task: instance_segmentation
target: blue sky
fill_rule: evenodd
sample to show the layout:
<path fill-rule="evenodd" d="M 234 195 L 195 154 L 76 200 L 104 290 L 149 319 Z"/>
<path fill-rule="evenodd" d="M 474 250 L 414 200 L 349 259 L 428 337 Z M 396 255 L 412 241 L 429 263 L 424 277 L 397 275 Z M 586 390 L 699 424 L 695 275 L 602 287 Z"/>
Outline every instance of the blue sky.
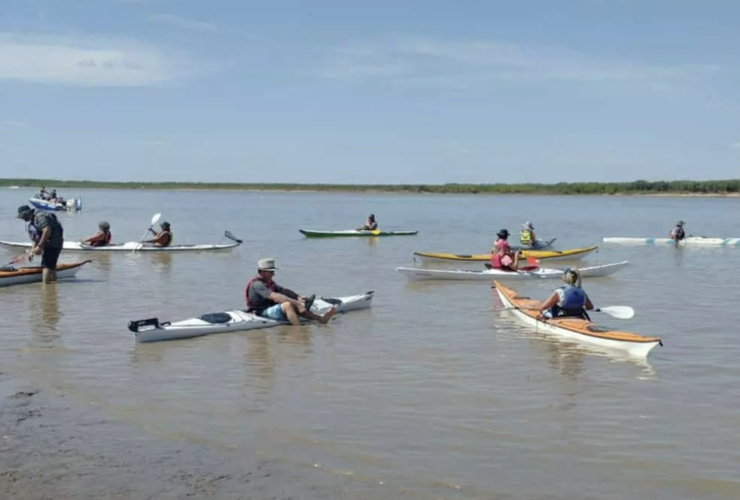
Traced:
<path fill-rule="evenodd" d="M 740 167 L 740 2 L 713 0 L 367 1 L 205 0 L 3 0 L 0 15 L 0 177 L 44 177 L 99 180 L 370 183 L 533 182 L 738 178 Z"/>

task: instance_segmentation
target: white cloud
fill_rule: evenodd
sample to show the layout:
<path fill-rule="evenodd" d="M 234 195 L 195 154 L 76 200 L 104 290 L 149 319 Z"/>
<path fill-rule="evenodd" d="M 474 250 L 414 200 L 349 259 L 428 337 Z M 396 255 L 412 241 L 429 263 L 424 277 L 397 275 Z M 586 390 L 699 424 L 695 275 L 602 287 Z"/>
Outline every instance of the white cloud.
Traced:
<path fill-rule="evenodd" d="M 319 76 L 348 81 L 373 80 L 391 84 L 399 84 L 417 87 L 467 88 L 489 84 L 496 81 L 551 81 L 592 83 L 635 82 L 656 85 L 682 79 L 691 75 L 718 71 L 718 67 L 710 65 L 657 65 L 641 64 L 629 61 L 612 61 L 597 59 L 578 52 L 551 48 L 531 49 L 516 45 L 489 41 L 451 41 L 413 38 L 390 41 L 351 44 L 333 51 L 317 72 Z"/>
<path fill-rule="evenodd" d="M 730 147 L 735 148 L 740 148 L 740 141 L 738 141 L 730 145 Z"/>
<path fill-rule="evenodd" d="M 12 119 L 7 119 L 5 120 L 0 121 L 0 126 L 11 128 L 25 128 L 29 127 L 29 123 L 21 121 Z"/>
<path fill-rule="evenodd" d="M 206 22 L 184 18 L 179 16 L 168 14 L 157 14 L 149 17 L 148 21 L 153 23 L 173 26 L 181 28 L 199 31 L 217 31 L 219 27 L 214 24 Z"/>
<path fill-rule="evenodd" d="M 154 86 L 171 82 L 192 72 L 192 62 L 187 58 L 160 48 L 147 46 L 131 41 L 88 39 L 66 39 L 40 36 L 22 37 L 0 34 L 0 80 L 13 80 L 39 83 L 90 86 L 125 87 Z"/>

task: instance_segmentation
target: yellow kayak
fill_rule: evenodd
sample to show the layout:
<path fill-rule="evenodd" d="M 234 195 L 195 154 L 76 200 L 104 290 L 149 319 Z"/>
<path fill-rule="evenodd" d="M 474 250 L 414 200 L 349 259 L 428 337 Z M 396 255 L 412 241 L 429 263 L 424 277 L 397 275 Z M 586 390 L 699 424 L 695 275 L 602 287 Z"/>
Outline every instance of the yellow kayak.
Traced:
<path fill-rule="evenodd" d="M 593 246 L 559 251 L 553 250 L 522 250 L 523 259 L 530 257 L 551 262 L 556 261 L 568 261 L 579 260 L 598 249 L 598 246 Z M 414 257 L 426 261 L 437 262 L 441 261 L 456 262 L 489 262 L 491 258 L 490 253 L 486 254 L 469 255 L 461 254 L 435 253 L 414 252 Z"/>

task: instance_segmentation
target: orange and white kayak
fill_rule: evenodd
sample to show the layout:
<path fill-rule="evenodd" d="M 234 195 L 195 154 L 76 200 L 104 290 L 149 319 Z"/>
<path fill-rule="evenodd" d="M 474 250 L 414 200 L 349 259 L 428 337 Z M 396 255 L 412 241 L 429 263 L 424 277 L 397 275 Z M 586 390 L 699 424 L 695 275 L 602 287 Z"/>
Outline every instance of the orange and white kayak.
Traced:
<path fill-rule="evenodd" d="M 545 319 L 538 317 L 538 307 L 541 302 L 527 297 L 521 296 L 515 291 L 504 286 L 499 281 L 494 281 L 494 286 L 502 302 L 506 308 L 511 309 L 513 313 L 521 322 L 534 327 L 539 331 L 571 339 L 611 351 L 618 351 L 634 357 L 646 358 L 651 349 L 663 343 L 659 337 L 646 337 L 633 333 L 609 329 L 598 325 L 588 320 L 577 318 L 561 318 Z"/>
<path fill-rule="evenodd" d="M 42 267 L 22 267 L 20 268 L 15 268 L 0 270 L 0 286 L 6 286 L 38 282 L 42 281 Z M 68 264 L 58 264 L 57 269 L 57 279 L 67 279 L 75 277 L 79 269 L 85 264 L 92 261 L 86 260 L 80 262 Z"/>

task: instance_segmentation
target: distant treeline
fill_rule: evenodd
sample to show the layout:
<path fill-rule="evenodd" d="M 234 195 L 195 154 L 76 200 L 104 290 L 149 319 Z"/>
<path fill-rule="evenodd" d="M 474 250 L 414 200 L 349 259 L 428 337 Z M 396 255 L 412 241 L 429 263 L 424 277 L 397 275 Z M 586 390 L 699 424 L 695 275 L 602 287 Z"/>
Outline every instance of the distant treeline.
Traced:
<path fill-rule="evenodd" d="M 454 183 L 434 185 L 426 184 L 399 184 L 395 185 L 377 184 L 370 185 L 334 184 L 223 183 L 159 182 L 107 182 L 45 179 L 0 179 L 0 186 L 7 186 L 61 188 L 159 189 L 251 190 L 280 191 L 370 192 L 486 194 L 512 194 L 597 195 L 642 194 L 698 194 L 721 195 L 740 193 L 740 180 L 682 181 L 659 181 L 653 182 L 641 180 L 619 183 L 600 183 L 596 182 L 543 184 L 460 184 Z"/>

